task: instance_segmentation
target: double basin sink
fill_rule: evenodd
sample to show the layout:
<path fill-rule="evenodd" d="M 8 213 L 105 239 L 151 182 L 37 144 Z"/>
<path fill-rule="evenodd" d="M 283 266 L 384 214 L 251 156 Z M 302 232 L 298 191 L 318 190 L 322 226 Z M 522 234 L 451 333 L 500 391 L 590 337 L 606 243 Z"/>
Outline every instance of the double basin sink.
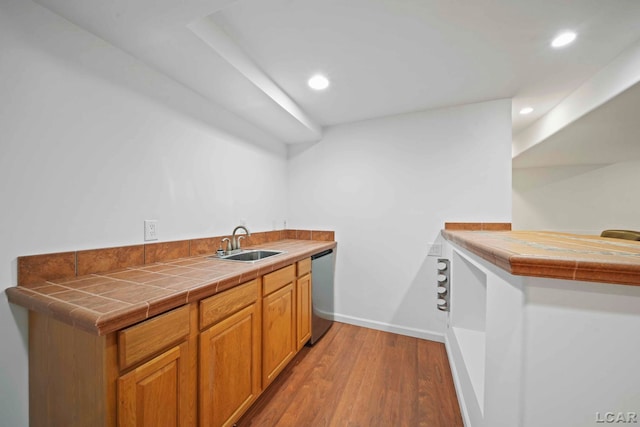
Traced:
<path fill-rule="evenodd" d="M 258 261 L 274 256 L 284 253 L 284 251 L 266 250 L 244 250 L 240 252 L 228 255 L 220 256 L 214 256 L 210 258 L 220 259 L 224 260 L 246 262 L 254 262 Z"/>

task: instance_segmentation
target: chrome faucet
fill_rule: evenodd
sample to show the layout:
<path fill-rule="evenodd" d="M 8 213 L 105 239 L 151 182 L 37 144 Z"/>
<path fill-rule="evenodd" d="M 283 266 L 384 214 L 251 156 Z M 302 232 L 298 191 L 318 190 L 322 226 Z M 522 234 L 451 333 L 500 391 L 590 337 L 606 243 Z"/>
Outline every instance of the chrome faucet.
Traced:
<path fill-rule="evenodd" d="M 244 238 L 251 235 L 249 231 L 245 226 L 241 225 L 236 227 L 233 231 L 231 239 L 231 250 L 240 250 L 241 248 L 240 243 L 240 239 Z M 245 231 L 246 235 L 246 236 L 241 236 L 236 237 L 236 233 L 239 229 L 243 229 Z"/>

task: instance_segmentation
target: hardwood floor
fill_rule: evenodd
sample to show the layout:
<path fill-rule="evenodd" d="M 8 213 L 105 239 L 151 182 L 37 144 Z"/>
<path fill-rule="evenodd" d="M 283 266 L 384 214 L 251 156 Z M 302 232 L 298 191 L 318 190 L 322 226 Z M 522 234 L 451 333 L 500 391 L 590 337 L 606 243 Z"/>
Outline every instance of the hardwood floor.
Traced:
<path fill-rule="evenodd" d="M 280 427 L 293 426 L 316 427 L 331 426 L 366 427 L 463 426 L 444 344 L 338 323 L 334 323 L 325 336 L 313 347 L 304 347 L 296 357 L 237 424 L 238 427 Z"/>

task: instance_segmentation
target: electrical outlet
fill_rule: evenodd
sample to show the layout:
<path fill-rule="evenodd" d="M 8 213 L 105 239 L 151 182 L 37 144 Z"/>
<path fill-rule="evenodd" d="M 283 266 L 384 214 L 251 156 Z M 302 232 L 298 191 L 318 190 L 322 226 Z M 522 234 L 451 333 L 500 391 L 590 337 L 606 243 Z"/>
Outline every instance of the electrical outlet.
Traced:
<path fill-rule="evenodd" d="M 156 220 L 145 220 L 144 223 L 144 240 L 147 241 L 158 240 L 158 221 Z"/>
<path fill-rule="evenodd" d="M 438 243 L 434 243 L 430 245 L 428 253 L 428 256 L 441 256 L 442 254 L 442 244 Z"/>

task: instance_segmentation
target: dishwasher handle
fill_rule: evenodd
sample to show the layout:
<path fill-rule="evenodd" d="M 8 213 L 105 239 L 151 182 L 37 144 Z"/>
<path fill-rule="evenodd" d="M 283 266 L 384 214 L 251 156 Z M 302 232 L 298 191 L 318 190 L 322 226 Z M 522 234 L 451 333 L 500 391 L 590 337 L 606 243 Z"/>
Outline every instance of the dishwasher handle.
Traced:
<path fill-rule="evenodd" d="M 311 256 L 311 259 L 314 260 L 318 258 L 320 258 L 330 254 L 333 253 L 333 249 L 329 249 L 316 254 Z"/>

